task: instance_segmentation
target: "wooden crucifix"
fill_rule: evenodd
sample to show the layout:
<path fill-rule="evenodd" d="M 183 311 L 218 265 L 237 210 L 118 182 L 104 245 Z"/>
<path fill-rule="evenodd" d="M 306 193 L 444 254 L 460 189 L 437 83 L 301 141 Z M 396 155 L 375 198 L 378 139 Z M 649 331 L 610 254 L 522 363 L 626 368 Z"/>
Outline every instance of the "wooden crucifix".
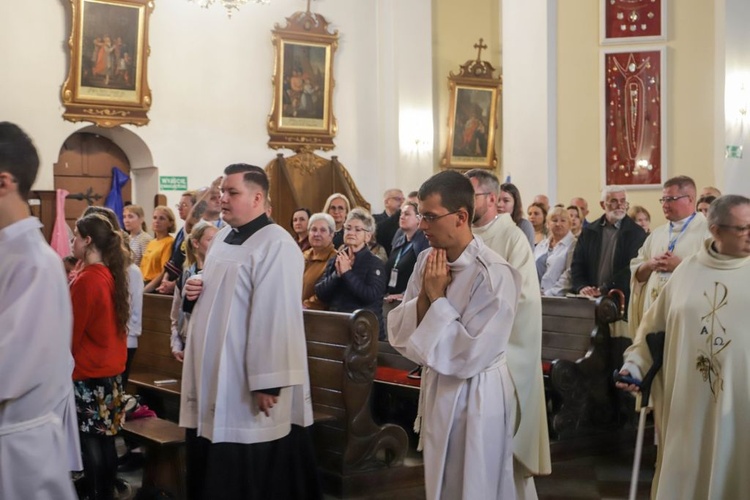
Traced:
<path fill-rule="evenodd" d="M 483 49 L 487 49 L 489 47 L 485 44 L 483 44 L 483 38 L 480 38 L 478 43 L 473 46 L 474 48 L 478 49 L 477 62 L 481 62 L 481 53 Z M 309 4 L 309 0 L 308 1 L 308 6 Z"/>

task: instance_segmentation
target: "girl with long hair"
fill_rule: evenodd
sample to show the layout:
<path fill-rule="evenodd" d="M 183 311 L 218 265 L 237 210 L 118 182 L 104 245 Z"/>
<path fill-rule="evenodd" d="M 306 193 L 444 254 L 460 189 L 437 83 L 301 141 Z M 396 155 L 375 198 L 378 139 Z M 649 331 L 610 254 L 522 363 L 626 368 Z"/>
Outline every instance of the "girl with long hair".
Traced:
<path fill-rule="evenodd" d="M 84 486 L 90 500 L 113 499 L 117 467 L 117 456 L 114 437 L 119 433 L 123 421 L 122 400 L 123 389 L 121 375 L 125 368 L 127 353 L 126 331 L 130 312 L 127 267 L 127 252 L 121 235 L 103 215 L 91 214 L 78 219 L 74 233 L 73 255 L 81 261 L 82 267 L 70 285 L 74 324 L 71 348 L 74 361 L 73 379 L 84 469 Z"/>

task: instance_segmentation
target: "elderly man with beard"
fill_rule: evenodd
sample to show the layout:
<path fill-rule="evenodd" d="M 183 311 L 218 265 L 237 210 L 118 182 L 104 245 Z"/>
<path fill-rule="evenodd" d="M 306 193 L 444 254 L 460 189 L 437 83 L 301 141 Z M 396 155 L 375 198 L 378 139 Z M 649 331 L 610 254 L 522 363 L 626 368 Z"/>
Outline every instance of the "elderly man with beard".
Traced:
<path fill-rule="evenodd" d="M 645 231 L 632 220 L 626 213 L 629 206 L 625 189 L 619 186 L 609 186 L 603 190 L 600 205 L 605 212 L 598 220 L 594 221 L 582 230 L 574 254 L 571 266 L 573 290 L 582 295 L 593 297 L 605 296 L 611 289 L 620 289 L 625 295 L 626 305 L 629 299 L 630 261 L 636 256 L 646 237 Z"/>

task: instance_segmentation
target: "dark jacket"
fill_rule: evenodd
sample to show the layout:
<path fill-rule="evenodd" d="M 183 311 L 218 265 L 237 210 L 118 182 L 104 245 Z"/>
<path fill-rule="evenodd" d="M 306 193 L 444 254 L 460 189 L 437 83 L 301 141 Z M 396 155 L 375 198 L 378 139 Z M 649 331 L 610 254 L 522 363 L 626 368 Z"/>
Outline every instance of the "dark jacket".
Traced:
<path fill-rule="evenodd" d="M 424 250 L 430 247 L 428 240 L 421 230 L 417 230 L 412 238 L 411 247 L 408 252 L 403 252 L 398 261 L 398 273 L 396 286 L 387 286 L 387 294 L 399 294 L 404 292 L 417 260 L 418 255 Z M 402 249 L 409 245 L 403 232 L 399 230 L 393 240 L 392 251 L 386 264 L 386 275 L 387 281 L 390 281 L 391 272 Z"/>
<path fill-rule="evenodd" d="M 613 262 L 613 273 L 611 279 L 604 283 L 596 283 L 602 243 L 602 226 L 606 219 L 604 215 L 583 228 L 577 242 L 571 266 L 571 274 L 573 289 L 577 294 L 583 287 L 590 286 L 599 287 L 603 295 L 607 294 L 611 289 L 618 289 L 624 292 L 626 306 L 629 300 L 630 288 L 630 262 L 637 254 L 647 236 L 644 230 L 633 221 L 630 217 L 626 216 L 622 219 L 615 244 L 615 250 Z"/>
<path fill-rule="evenodd" d="M 328 305 L 330 311 L 352 312 L 358 309 L 366 309 L 374 312 L 379 322 L 380 334 L 380 339 L 385 339 L 382 314 L 383 299 L 386 289 L 387 280 L 383 262 L 377 257 L 365 246 L 362 250 L 355 254 L 355 259 L 351 270 L 341 276 L 337 275 L 335 267 L 335 257 L 330 259 L 322 276 L 315 286 L 315 292 L 318 298 Z"/>
<path fill-rule="evenodd" d="M 385 249 L 387 254 L 390 256 L 392 247 L 392 241 L 396 233 L 399 229 L 400 210 L 397 210 L 393 215 L 384 218 L 377 222 L 376 231 L 376 241 Z M 377 215 L 381 216 L 384 214 L 379 214 Z"/>

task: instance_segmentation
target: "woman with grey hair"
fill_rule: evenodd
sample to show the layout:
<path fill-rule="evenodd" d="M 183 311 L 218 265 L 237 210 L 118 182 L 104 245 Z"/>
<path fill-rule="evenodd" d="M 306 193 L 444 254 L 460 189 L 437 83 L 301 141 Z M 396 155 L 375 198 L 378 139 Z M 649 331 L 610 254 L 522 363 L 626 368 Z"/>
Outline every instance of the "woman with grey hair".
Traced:
<path fill-rule="evenodd" d="M 315 286 L 315 292 L 319 299 L 326 303 L 331 311 L 348 312 L 363 308 L 372 311 L 378 319 L 380 328 L 380 339 L 385 339 L 382 317 L 382 303 L 386 288 L 386 276 L 383 262 L 369 251 L 368 244 L 372 237 L 375 227 L 374 219 L 367 210 L 357 207 L 349 212 L 343 227 L 344 233 L 344 244 L 334 258 L 330 259 L 322 277 Z"/>
<path fill-rule="evenodd" d="M 335 222 L 331 215 L 324 213 L 316 213 L 310 217 L 307 228 L 309 242 L 311 247 L 303 252 L 305 267 L 303 277 L 303 291 L 302 295 L 303 307 L 307 309 L 322 310 L 328 309 L 326 304 L 319 300 L 315 292 L 315 285 L 324 272 L 328 261 L 336 256 L 336 251 L 333 245 L 332 241 L 335 230 Z"/>

